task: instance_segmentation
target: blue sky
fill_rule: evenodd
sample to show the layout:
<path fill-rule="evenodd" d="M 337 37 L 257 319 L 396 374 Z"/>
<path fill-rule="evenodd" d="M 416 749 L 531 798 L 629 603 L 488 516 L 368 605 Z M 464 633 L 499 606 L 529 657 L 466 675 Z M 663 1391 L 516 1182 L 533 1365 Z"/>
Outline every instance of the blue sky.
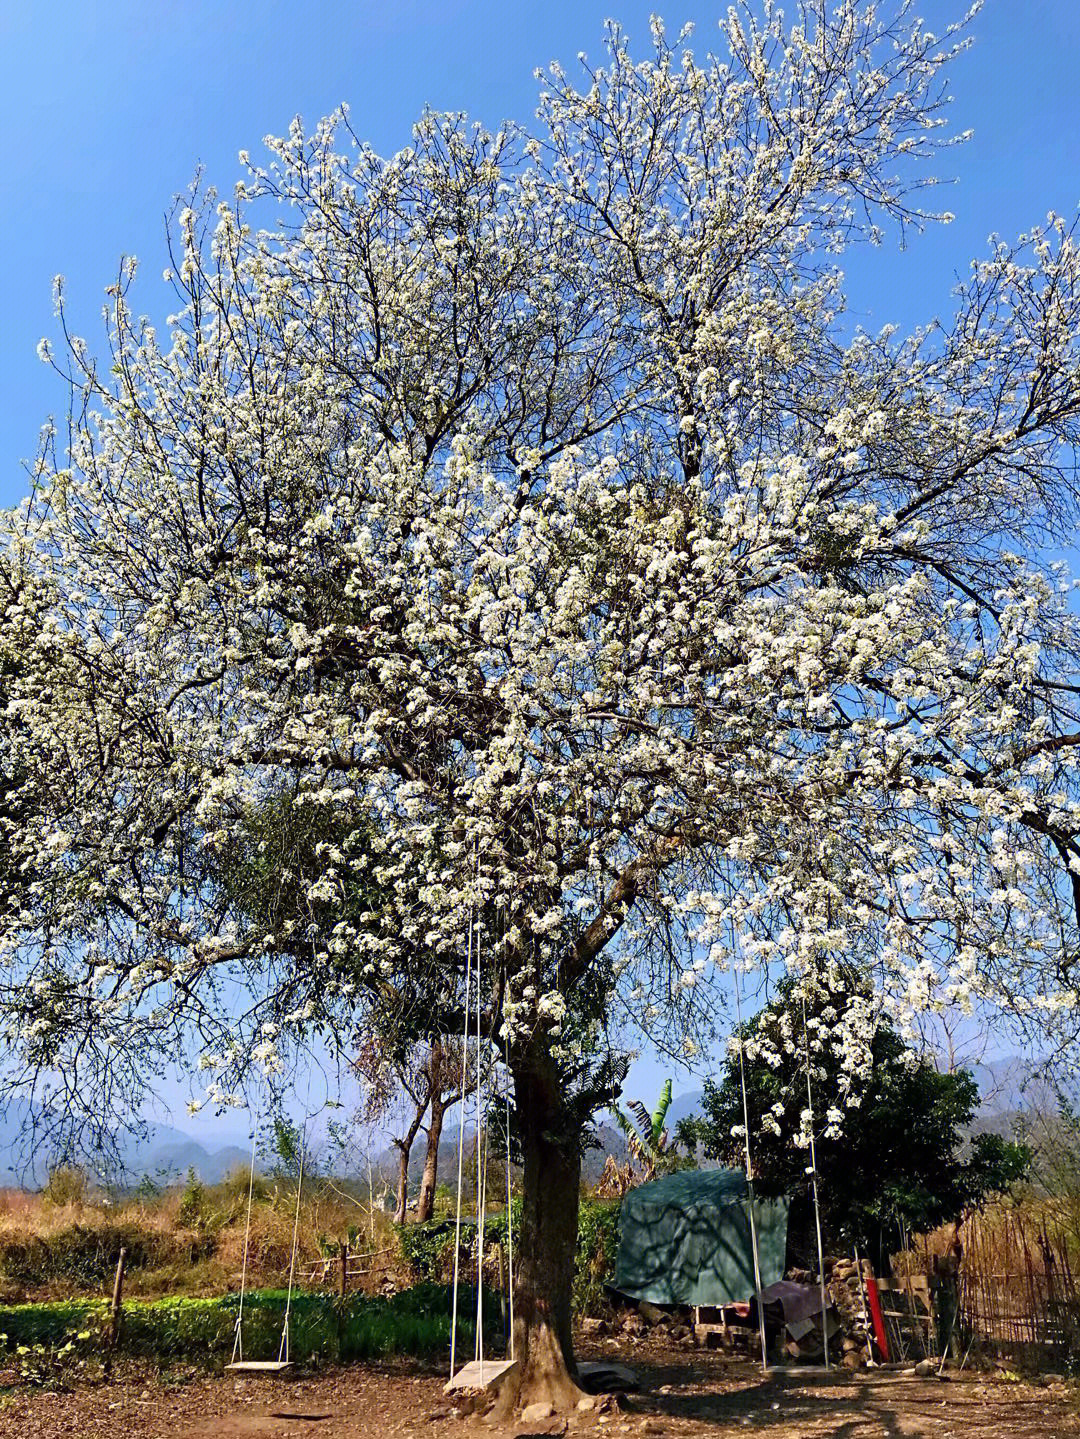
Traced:
<path fill-rule="evenodd" d="M 199 166 L 226 191 L 238 175 L 237 150 L 258 151 L 265 133 L 283 133 L 297 111 L 310 123 L 347 100 L 357 132 L 386 154 L 408 143 L 411 124 L 424 105 L 464 110 L 492 127 L 507 117 L 528 121 L 535 105 L 534 69 L 555 57 L 571 68 L 580 49 L 599 60 L 605 16 L 620 18 L 642 56 L 647 50 L 649 9 L 659 8 L 672 29 L 693 19 L 698 53 L 714 46 L 720 5 L 631 0 L 556 0 L 528 6 L 477 0 L 326 0 L 302 9 L 278 0 L 107 0 L 36 0 L 0 10 L 0 131 L 8 142 L 0 174 L 0 255 L 7 278 L 0 329 L 0 504 L 14 504 L 28 488 L 19 461 L 33 454 L 40 422 L 65 406 L 64 387 L 35 357 L 39 337 L 54 333 L 50 279 L 65 274 L 74 326 L 100 349 L 99 303 L 123 253 L 135 253 L 143 266 L 135 304 L 160 320 L 169 308 L 159 277 L 165 261 L 162 215 Z M 1054 209 L 1071 216 L 1080 201 L 1080 124 L 1077 119 L 1076 77 L 1080 64 L 1079 0 L 990 0 L 974 27 L 976 45 L 953 70 L 953 126 L 975 129 L 973 142 L 944 156 L 946 172 L 961 182 L 938 195 L 957 220 L 899 250 L 894 242 L 846 257 L 854 316 L 874 328 L 891 320 L 906 328 L 949 309 L 949 289 L 994 230 L 1009 238 Z M 964 5 L 925 0 L 922 13 L 939 31 Z M 650 1097 L 667 1065 L 641 1064 L 632 1087 Z"/>
<path fill-rule="evenodd" d="M 0 504 L 15 502 L 27 489 L 19 461 L 34 452 L 39 424 L 66 402 L 63 386 L 35 357 L 38 338 L 53 331 L 51 277 L 66 274 L 75 324 L 98 348 L 100 299 L 125 251 L 142 261 L 139 307 L 161 319 L 168 307 L 158 278 L 164 265 L 163 213 L 200 164 L 226 190 L 238 175 L 237 150 L 257 151 L 266 132 L 283 133 L 295 112 L 311 122 L 347 99 L 358 131 L 384 153 L 408 143 L 410 125 L 423 106 L 465 110 L 488 124 L 531 117 L 536 91 L 533 70 L 553 57 L 571 66 L 579 50 L 600 57 L 603 18 L 614 13 L 645 53 L 650 8 L 659 8 L 672 28 L 693 19 L 698 52 L 715 44 L 720 3 L 708 8 L 692 0 L 556 0 L 529 6 L 475 0 L 324 0 L 302 10 L 281 0 L 108 0 L 38 0 L 0 7 L 0 131 L 8 143 L 0 174 L 1 254 L 7 282 L 0 328 Z M 1075 0 L 990 0 L 975 26 L 976 46 L 954 69 L 955 128 L 975 128 L 975 140 L 945 158 L 962 181 L 942 198 L 958 219 L 899 253 L 895 246 L 847 259 L 855 312 L 868 323 L 912 325 L 947 307 L 949 287 L 994 230 L 1011 236 L 1053 208 L 1071 214 L 1080 200 L 1080 142 L 1075 79 L 1080 59 L 1080 4 Z M 949 0 L 924 0 L 925 19 L 939 30 L 964 7 Z"/>

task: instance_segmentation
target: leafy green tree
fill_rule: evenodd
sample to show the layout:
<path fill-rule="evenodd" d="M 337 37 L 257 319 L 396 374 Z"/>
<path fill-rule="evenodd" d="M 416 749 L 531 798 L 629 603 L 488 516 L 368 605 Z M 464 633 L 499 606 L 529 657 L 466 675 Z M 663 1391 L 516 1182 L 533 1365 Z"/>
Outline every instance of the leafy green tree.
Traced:
<path fill-rule="evenodd" d="M 913 1051 L 887 1020 L 877 1017 L 869 1034 L 870 1064 L 848 1073 L 837 1034 L 850 1031 L 866 997 L 849 972 L 842 972 L 838 990 L 823 982 L 807 1003 L 805 1029 L 792 980 L 779 983 L 775 999 L 735 1034 L 742 1045 L 754 1178 L 762 1196 L 792 1195 L 792 1248 L 812 1250 L 801 1231 L 813 1221 L 806 1199 L 810 1163 L 809 1132 L 812 1121 L 823 1232 L 829 1246 L 858 1246 L 876 1257 L 894 1247 L 901 1227 L 922 1232 L 950 1220 L 1025 1177 L 1031 1161 L 1027 1147 L 986 1132 L 966 1140 L 979 1106 L 979 1088 L 969 1071 L 940 1072 L 929 1059 Z M 698 1145 L 709 1158 L 741 1168 L 745 1160 L 744 1113 L 738 1049 L 733 1048 L 719 1083 L 706 1082 L 702 1116 L 684 1121 L 677 1132 L 684 1143 Z M 807 1070 L 813 1109 L 808 1103 Z M 837 1103 L 846 1090 L 846 1106 Z"/>

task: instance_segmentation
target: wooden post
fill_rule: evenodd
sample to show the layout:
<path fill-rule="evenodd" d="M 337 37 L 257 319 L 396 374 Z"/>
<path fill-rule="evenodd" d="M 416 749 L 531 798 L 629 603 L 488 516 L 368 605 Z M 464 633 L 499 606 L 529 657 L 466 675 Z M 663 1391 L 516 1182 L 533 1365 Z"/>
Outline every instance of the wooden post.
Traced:
<path fill-rule="evenodd" d="M 113 1354 L 118 1346 L 122 1316 L 122 1295 L 127 1249 L 121 1246 L 118 1258 L 109 1313 L 109 1327 L 106 1357 L 104 1367 L 106 1375 L 111 1372 Z"/>
<path fill-rule="evenodd" d="M 340 1244 L 340 1276 L 339 1299 L 337 1318 L 337 1327 L 338 1353 L 339 1363 L 343 1358 L 343 1350 L 348 1284 L 348 1266 L 349 1244 L 347 1240 Z"/>

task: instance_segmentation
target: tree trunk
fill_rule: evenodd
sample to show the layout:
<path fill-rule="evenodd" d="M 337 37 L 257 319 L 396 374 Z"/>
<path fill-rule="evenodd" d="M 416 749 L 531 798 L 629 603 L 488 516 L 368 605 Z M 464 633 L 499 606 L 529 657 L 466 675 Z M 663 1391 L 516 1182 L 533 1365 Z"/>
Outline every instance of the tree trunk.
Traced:
<path fill-rule="evenodd" d="M 417 1111 L 404 1136 L 394 1138 L 393 1142 L 399 1151 L 399 1169 L 394 1220 L 395 1224 L 405 1224 L 407 1215 L 408 1181 L 408 1170 L 412 1147 L 427 1108 L 426 1098 L 422 1105 L 418 1104 Z"/>
<path fill-rule="evenodd" d="M 396 1204 L 393 1222 L 400 1225 L 405 1223 L 407 1208 L 408 1180 L 408 1173 L 411 1145 L 402 1139 L 394 1139 L 394 1143 L 399 1150 L 399 1167 L 396 1191 Z"/>
<path fill-rule="evenodd" d="M 547 1401 L 563 1412 L 574 1409 L 583 1392 L 575 1384 L 571 1321 L 571 1294 L 576 1249 L 581 1168 L 581 1119 L 563 1105 L 558 1068 L 549 1056 L 533 1057 L 525 1064 L 513 1066 L 516 1110 L 523 1163 L 523 1202 L 520 1232 L 514 1234 L 514 1352 L 518 1367 L 500 1394 L 499 1410 L 504 1414 L 521 1405 Z"/>
<path fill-rule="evenodd" d="M 438 1154 L 443 1126 L 445 1107 L 439 1099 L 433 1097 L 427 1133 L 427 1143 L 424 1166 L 417 1206 L 417 1220 L 422 1223 L 432 1219 L 433 1213 L 438 1167 Z"/>

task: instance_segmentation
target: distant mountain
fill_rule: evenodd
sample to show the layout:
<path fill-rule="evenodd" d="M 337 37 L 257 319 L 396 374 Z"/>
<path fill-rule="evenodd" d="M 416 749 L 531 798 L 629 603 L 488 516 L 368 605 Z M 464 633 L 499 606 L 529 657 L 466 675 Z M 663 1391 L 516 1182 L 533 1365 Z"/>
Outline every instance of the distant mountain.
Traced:
<path fill-rule="evenodd" d="M 990 1114 L 1008 1114 L 1035 1110 L 1056 1112 L 1058 1105 L 1057 1094 L 1044 1069 L 1021 1057 L 1013 1056 L 1003 1059 L 974 1063 L 968 1066 L 979 1086 L 984 1111 Z"/>
<path fill-rule="evenodd" d="M 140 1144 L 137 1151 L 125 1156 L 125 1170 L 129 1176 L 140 1178 L 144 1175 L 167 1182 L 173 1178 L 182 1178 L 192 1168 L 204 1183 L 216 1183 L 238 1169 L 246 1170 L 250 1163 L 250 1152 L 234 1144 L 211 1150 L 180 1131 L 163 1126 L 153 1126 L 147 1144 Z"/>
<path fill-rule="evenodd" d="M 115 1183 L 137 1183 L 144 1175 L 165 1183 L 184 1177 L 192 1168 L 205 1183 L 216 1183 L 236 1168 L 249 1164 L 249 1152 L 236 1144 L 208 1147 L 186 1132 L 168 1125 L 149 1123 L 141 1135 L 117 1135 L 114 1151 L 81 1156 L 86 1168 Z M 49 1169 L 59 1158 L 55 1145 L 50 1145 L 47 1122 L 39 1121 L 34 1142 L 30 1138 L 31 1111 L 24 1101 L 10 1099 L 0 1107 L 0 1185 L 13 1184 L 37 1189 L 46 1182 Z"/>
<path fill-rule="evenodd" d="M 134 1185 L 145 1175 L 159 1183 L 182 1179 L 192 1168 L 205 1183 L 215 1183 L 250 1162 L 250 1149 L 231 1141 L 218 1145 L 168 1124 L 148 1123 L 141 1137 L 118 1136 L 114 1156 L 87 1159 L 87 1167 L 114 1182 Z M 974 1128 L 1011 1133 L 1017 1116 L 1034 1112 L 1057 1114 L 1056 1096 L 1040 1068 L 1029 1060 L 1014 1057 L 971 1064 L 984 1103 Z M 47 1125 L 40 1126 L 46 1137 L 31 1154 L 25 1138 L 29 1113 L 24 1101 L 10 1100 L 0 1106 L 0 1188 L 7 1184 L 38 1188 L 46 1182 L 50 1165 L 58 1158 L 48 1145 Z M 626 1140 L 607 1115 L 600 1114 L 596 1132 L 598 1144 L 583 1155 L 583 1176 L 589 1184 L 598 1180 L 608 1153 L 621 1162 L 626 1158 Z M 694 1090 L 675 1097 L 667 1115 L 667 1126 L 672 1133 L 682 1119 L 701 1112 L 704 1091 Z M 447 1125 L 440 1148 L 439 1176 L 445 1182 L 456 1178 L 458 1126 Z M 374 1176 L 392 1185 L 397 1177 L 397 1152 L 389 1145 L 373 1161 Z M 425 1145 L 421 1134 L 411 1154 L 410 1189 L 419 1184 Z M 471 1127 L 466 1125 L 466 1145 L 471 1141 Z"/>
<path fill-rule="evenodd" d="M 684 1094 L 675 1096 L 669 1109 L 666 1121 L 668 1129 L 673 1133 L 675 1128 L 681 1120 L 701 1114 L 704 1096 L 704 1092 L 700 1089 Z"/>

